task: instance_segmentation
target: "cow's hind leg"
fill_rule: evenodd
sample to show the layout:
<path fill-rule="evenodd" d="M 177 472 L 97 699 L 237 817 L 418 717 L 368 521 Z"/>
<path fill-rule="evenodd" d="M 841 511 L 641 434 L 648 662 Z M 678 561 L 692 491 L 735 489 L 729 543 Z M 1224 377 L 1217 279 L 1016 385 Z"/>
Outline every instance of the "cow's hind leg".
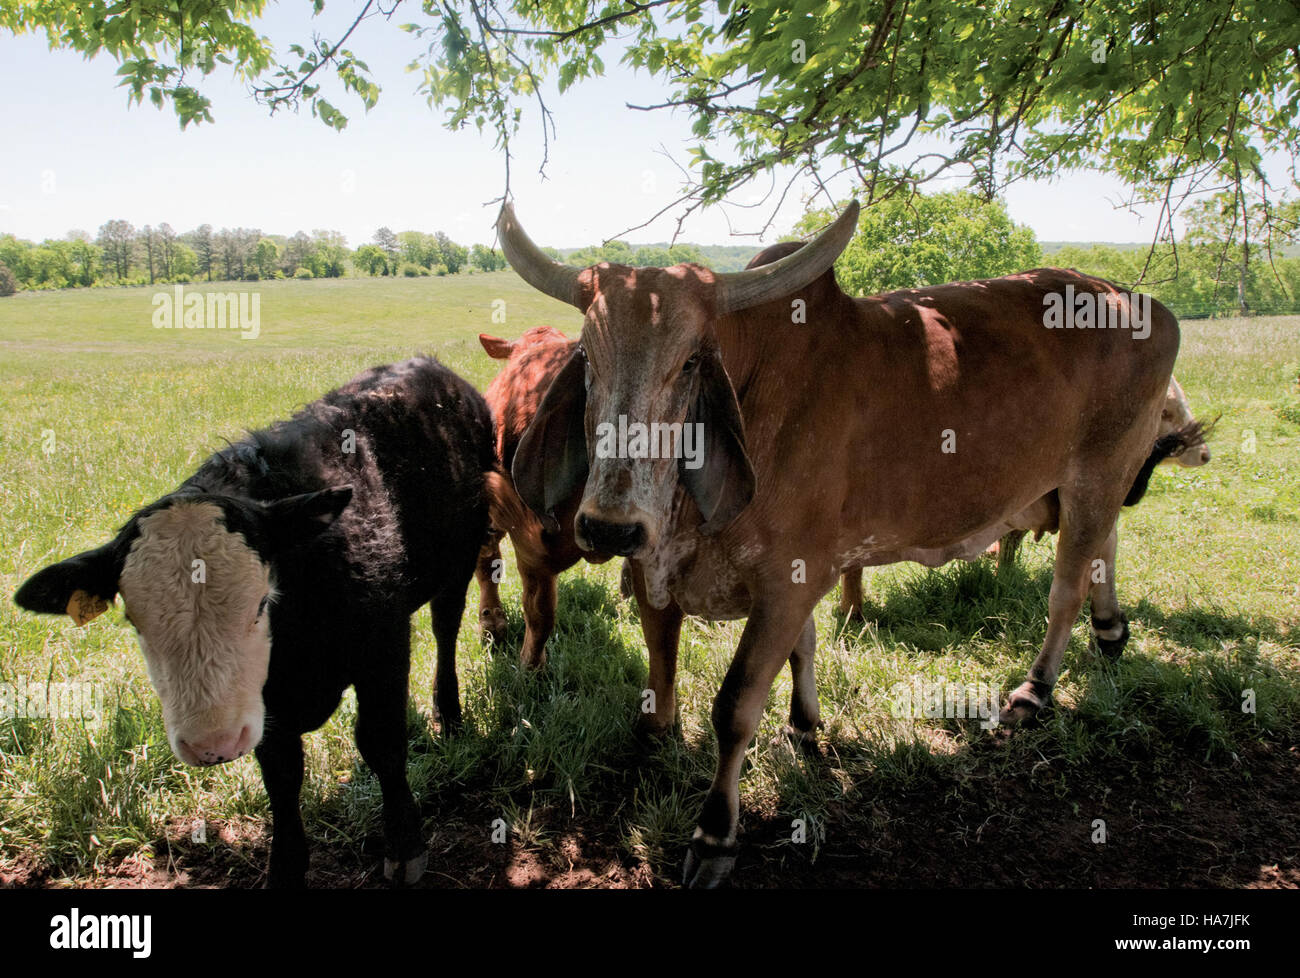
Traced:
<path fill-rule="evenodd" d="M 430 602 L 432 625 L 436 646 L 436 664 L 433 691 L 435 718 L 444 734 L 455 732 L 460 726 L 462 718 L 455 658 L 457 639 L 463 615 L 469 575 L 468 571 L 463 574 L 454 574 L 452 582 Z"/>
<path fill-rule="evenodd" d="M 376 647 L 376 655 L 384 655 L 384 667 L 371 676 L 355 683 L 357 702 L 356 742 L 361 756 L 374 772 L 380 784 L 382 794 L 385 849 L 384 854 L 384 876 L 398 885 L 415 883 L 424 873 L 429 855 L 422 836 L 419 814 L 408 784 L 406 771 L 407 749 L 406 724 L 409 664 L 409 641 L 393 637 L 382 648 Z"/>
<path fill-rule="evenodd" d="M 754 736 L 773 682 L 806 627 L 813 605 L 772 609 L 755 608 L 748 619 L 734 658 L 713 705 L 712 719 L 718 742 L 719 759 L 714 779 L 705 800 L 684 866 L 684 884 L 689 887 L 713 888 L 726 879 L 735 863 L 739 817 L 739 778 L 746 748 Z"/>
<path fill-rule="evenodd" d="M 1128 620 L 1119 606 L 1114 579 L 1117 542 L 1117 525 L 1112 530 L 1101 552 L 1094 561 L 1090 570 L 1091 634 L 1097 648 L 1106 658 L 1117 659 L 1122 653 L 1129 638 Z"/>
<path fill-rule="evenodd" d="M 846 571 L 841 576 L 841 591 L 839 605 L 839 609 L 842 615 L 849 619 L 859 620 L 863 618 L 862 607 L 863 601 L 862 578 L 863 572 L 860 568 Z"/>
<path fill-rule="evenodd" d="M 1103 499 L 1099 504 L 1082 492 L 1073 498 L 1062 490 L 1061 497 L 1062 511 L 1061 526 L 1049 599 L 1049 621 L 1043 645 L 1029 672 L 1028 679 L 1011 694 L 1001 713 L 1004 722 L 1015 723 L 1028 718 L 1049 704 L 1072 629 L 1091 586 L 1090 573 L 1096 560 L 1104 561 L 1108 540 L 1111 545 L 1111 558 L 1113 562 L 1113 533 L 1119 502 L 1111 510 Z"/>
<path fill-rule="evenodd" d="M 1010 531 L 1002 536 L 998 543 L 997 564 L 997 574 L 1002 575 L 1015 565 L 1018 550 L 1027 531 L 1018 529 Z"/>
<path fill-rule="evenodd" d="M 500 597 L 498 584 L 500 580 L 503 566 L 500 547 L 500 536 L 494 532 L 480 552 L 475 571 L 475 575 L 479 588 L 478 631 L 481 639 L 492 643 L 494 647 L 500 647 L 505 641 L 507 620 Z"/>

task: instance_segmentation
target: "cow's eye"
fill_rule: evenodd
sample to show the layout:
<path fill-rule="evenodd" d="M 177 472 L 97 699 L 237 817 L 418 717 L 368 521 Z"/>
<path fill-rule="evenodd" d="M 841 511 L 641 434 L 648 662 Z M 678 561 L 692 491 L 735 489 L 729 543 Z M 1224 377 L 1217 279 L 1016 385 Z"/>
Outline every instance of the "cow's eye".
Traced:
<path fill-rule="evenodd" d="M 683 373 L 688 373 L 698 368 L 701 358 L 701 354 L 697 353 L 687 358 L 687 359 L 683 365 L 682 370 Z"/>
<path fill-rule="evenodd" d="M 269 601 L 269 593 L 261 599 L 258 608 L 256 617 L 259 621 L 265 612 Z"/>

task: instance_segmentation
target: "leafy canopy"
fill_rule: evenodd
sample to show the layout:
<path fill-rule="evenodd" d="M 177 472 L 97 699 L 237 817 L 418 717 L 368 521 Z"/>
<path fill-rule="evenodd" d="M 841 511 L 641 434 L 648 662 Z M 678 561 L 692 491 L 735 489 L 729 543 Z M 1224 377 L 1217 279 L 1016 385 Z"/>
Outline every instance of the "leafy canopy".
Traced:
<path fill-rule="evenodd" d="M 428 41 L 427 52 L 414 65 L 425 95 L 452 129 L 470 125 L 495 132 L 509 164 L 511 138 L 534 103 L 548 141 L 555 131 L 543 98 L 543 80 L 555 80 L 560 91 L 603 72 L 609 54 L 662 80 L 666 96 L 657 108 L 679 107 L 690 113 L 694 135 L 689 183 L 678 202 L 689 213 L 787 165 L 791 183 L 802 174 L 821 180 L 848 170 L 860 179 L 868 202 L 913 190 L 938 176 L 963 175 L 988 200 L 1014 180 L 1045 177 L 1079 167 L 1103 169 L 1123 178 L 1138 198 L 1164 203 L 1164 226 L 1187 194 L 1226 186 L 1265 185 L 1262 156 L 1272 150 L 1294 157 L 1300 142 L 1300 21 L 1294 0 L 1107 0 L 613 0 L 367 0 L 341 38 L 294 45 L 279 59 L 253 26 L 265 0 L 0 0 L 0 28 L 45 32 L 54 46 L 115 57 L 132 99 L 173 104 L 182 124 L 212 120 L 211 104 L 195 87 L 219 64 L 229 64 L 272 109 L 305 101 L 326 124 L 342 129 L 347 116 L 322 95 L 326 77 L 367 109 L 381 94 L 366 65 L 347 44 L 362 21 L 379 17 Z"/>

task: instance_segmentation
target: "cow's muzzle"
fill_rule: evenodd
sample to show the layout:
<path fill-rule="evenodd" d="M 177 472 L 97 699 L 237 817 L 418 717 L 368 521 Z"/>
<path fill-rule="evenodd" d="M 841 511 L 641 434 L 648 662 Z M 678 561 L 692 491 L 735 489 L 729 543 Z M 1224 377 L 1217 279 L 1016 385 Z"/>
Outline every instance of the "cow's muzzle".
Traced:
<path fill-rule="evenodd" d="M 611 521 L 592 518 L 585 514 L 580 514 L 576 522 L 576 538 L 579 546 L 585 549 L 622 556 L 632 555 L 645 544 L 647 537 L 646 526 L 640 521 Z"/>

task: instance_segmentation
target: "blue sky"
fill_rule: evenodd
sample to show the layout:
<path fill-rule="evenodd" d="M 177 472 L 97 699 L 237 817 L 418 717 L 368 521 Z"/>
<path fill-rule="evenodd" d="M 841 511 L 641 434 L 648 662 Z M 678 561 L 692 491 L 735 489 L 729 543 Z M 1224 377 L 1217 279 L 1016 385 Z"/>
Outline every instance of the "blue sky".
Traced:
<path fill-rule="evenodd" d="M 376 228 L 443 230 L 462 243 L 490 242 L 495 209 L 485 204 L 502 193 L 505 168 L 491 141 L 472 128 L 452 134 L 416 92 L 416 77 L 403 70 L 422 46 L 394 25 L 411 16 L 400 8 L 392 25 L 378 18 L 364 23 L 349 45 L 369 64 L 385 91 L 369 115 L 345 97 L 331 99 L 352 121 L 338 134 L 305 112 L 268 115 L 236 80 L 215 72 L 201 87 L 214 101 L 215 124 L 180 130 L 171 108 L 128 107 L 110 58 L 85 61 L 78 54 L 49 50 L 43 36 L 0 36 L 0 91 L 6 92 L 5 146 L 0 153 L 0 231 L 38 240 L 79 228 L 93 232 L 108 219 L 122 217 L 139 226 L 167 221 L 180 232 L 199 225 L 257 227 L 271 234 L 326 228 L 343 231 L 353 246 L 368 240 Z M 609 76 L 548 97 L 558 129 L 545 181 L 536 174 L 542 156 L 538 116 L 531 114 L 515 147 L 512 186 L 520 219 L 536 241 L 560 247 L 585 246 L 643 222 L 677 196 L 682 176 L 665 152 L 684 164 L 691 139 L 686 113 L 629 111 L 624 104 L 655 102 L 664 96 L 653 81 L 619 68 L 611 55 Z M 1122 185 L 1103 176 L 1079 173 L 1052 183 L 1013 186 L 1005 196 L 1013 218 L 1032 227 L 1042 240 L 1149 241 L 1155 219 L 1112 206 L 1125 196 Z M 793 191 L 767 238 L 730 237 L 731 230 L 757 232 L 769 211 L 712 210 L 690 219 L 681 237 L 703 243 L 758 245 L 788 231 L 802 210 L 800 194 Z M 332 3 L 313 24 L 304 2 L 271 4 L 261 26 L 279 50 L 292 41 L 308 41 L 313 30 L 334 39 L 359 8 L 353 3 Z M 673 215 L 626 236 L 634 242 L 667 240 L 677 224 Z M 745 204 L 756 195 L 741 190 L 735 202 Z M 833 188 L 848 195 L 850 183 Z"/>

